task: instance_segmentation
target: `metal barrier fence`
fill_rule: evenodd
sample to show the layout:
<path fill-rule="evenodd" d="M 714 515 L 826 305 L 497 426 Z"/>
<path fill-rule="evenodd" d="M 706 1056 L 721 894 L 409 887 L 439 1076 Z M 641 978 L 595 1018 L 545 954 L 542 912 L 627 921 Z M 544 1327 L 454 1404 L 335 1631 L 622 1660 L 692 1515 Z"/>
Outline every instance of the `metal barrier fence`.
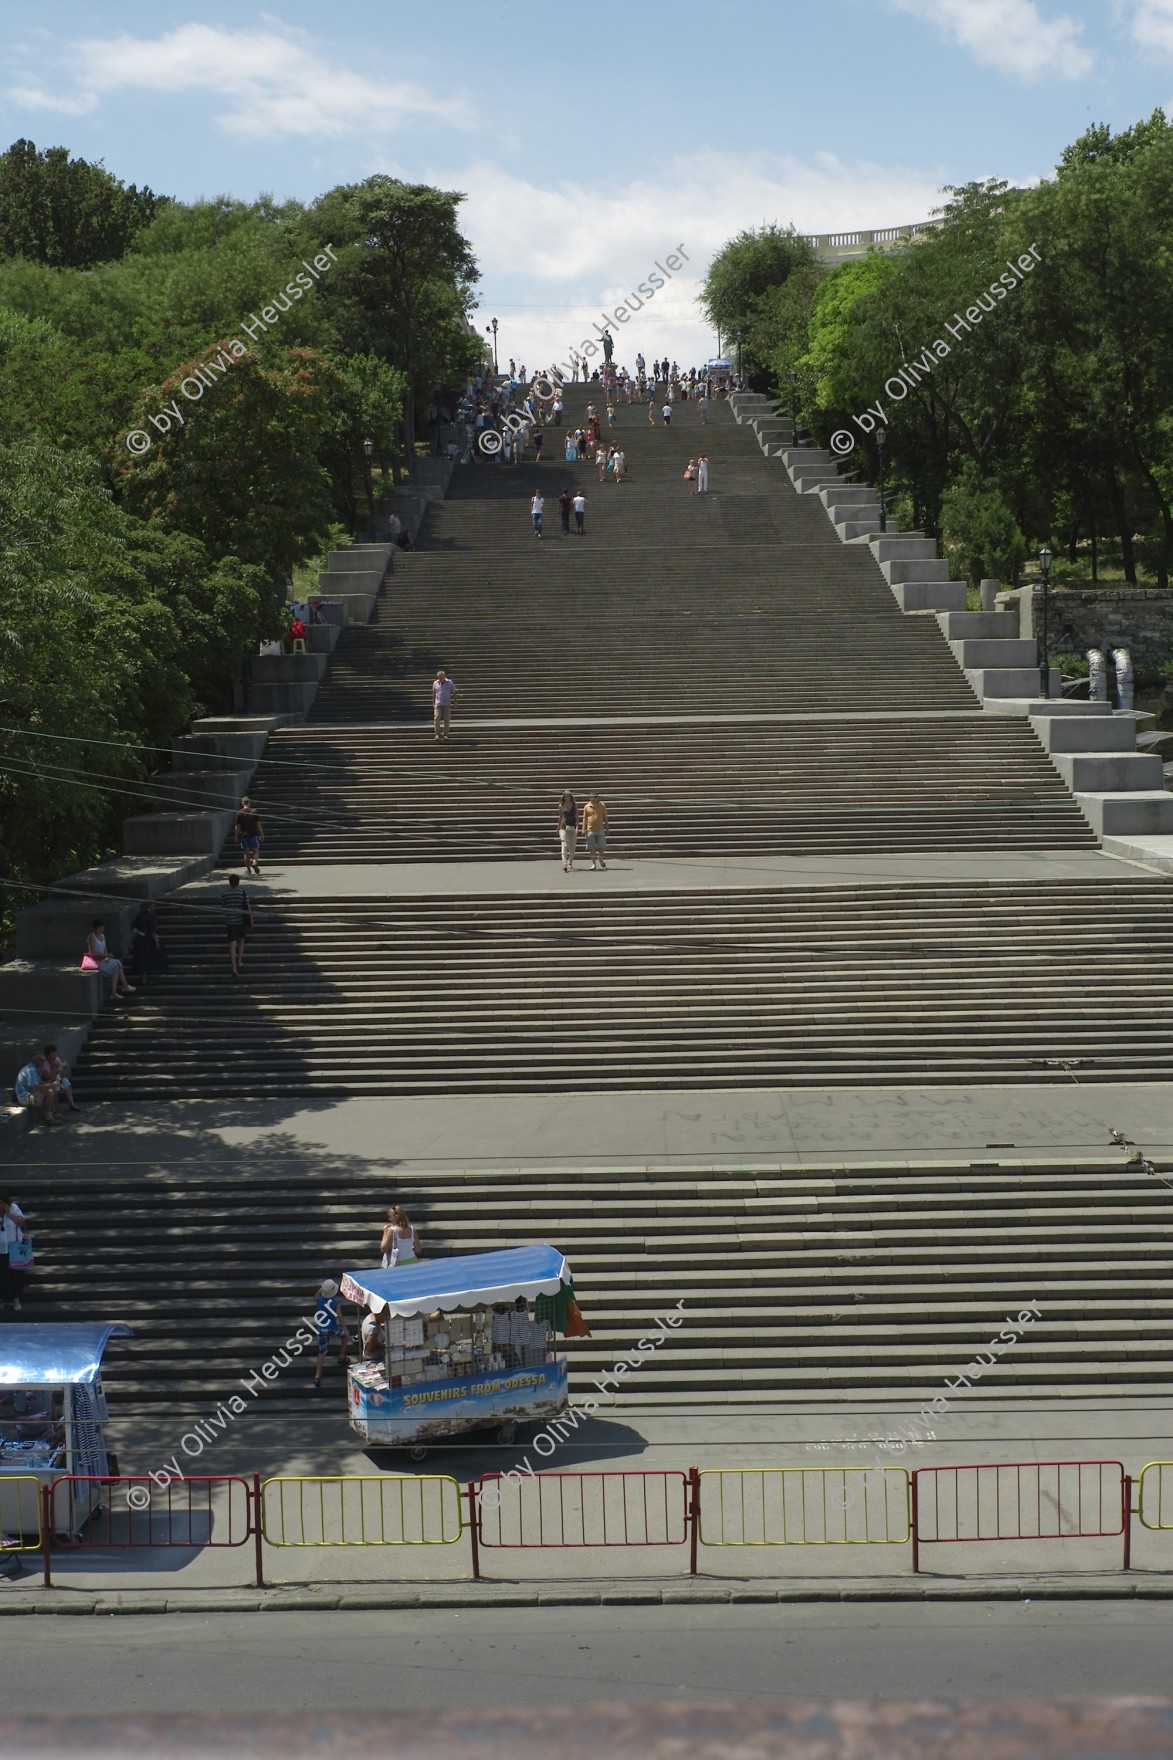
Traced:
<path fill-rule="evenodd" d="M 699 1542 L 705 1546 L 760 1547 L 795 1545 L 906 1544 L 910 1535 L 909 1475 L 905 1468 L 849 1466 L 845 1467 L 742 1469 L 703 1469 L 699 1474 Z M 709 1493 L 705 1482 L 715 1482 L 715 1500 Z"/>
<path fill-rule="evenodd" d="M 479 1545 L 491 1548 L 566 1548 L 682 1546 L 689 1538 L 691 1523 L 690 1476 L 679 1470 L 642 1472 L 611 1471 L 558 1473 L 523 1478 L 496 1474 L 482 1476 L 474 1501 Z M 495 1494 L 491 1501 L 485 1498 L 487 1488 Z"/>
<path fill-rule="evenodd" d="M 454 1478 L 439 1475 L 367 1476 L 338 1476 L 278 1476 L 265 1480 L 261 1488 L 261 1528 L 265 1543 L 277 1547 L 315 1548 L 319 1547 L 449 1545 L 459 1541 L 463 1532 L 462 1489 Z"/>
<path fill-rule="evenodd" d="M 926 1543 L 1067 1539 L 1124 1536 L 1127 1569 L 1131 1482 L 1119 1461 L 1061 1461 L 916 1468 L 912 1476 L 913 1571 L 919 1570 L 919 1545 Z"/>
<path fill-rule="evenodd" d="M 254 1541 L 256 1584 L 264 1585 L 263 1548 L 452 1547 L 468 1533 L 473 1577 L 480 1578 L 480 1550 L 688 1548 L 689 1572 L 698 1574 L 698 1549 L 905 1544 L 911 1540 L 913 1571 L 920 1570 L 919 1545 L 1124 1537 L 1123 1569 L 1130 1568 L 1131 1517 L 1148 1529 L 1173 1531 L 1173 1462 L 1151 1461 L 1138 1476 L 1138 1504 L 1132 1505 L 1133 1482 L 1119 1461 L 1060 1461 L 923 1467 L 860 1466 L 489 1474 L 462 1486 L 448 1474 L 277 1476 L 206 1475 L 159 1485 L 148 1476 L 60 1476 L 46 1484 L 33 1475 L 0 1476 L 0 1534 L 16 1543 L 0 1548 L 0 1560 L 40 1549 L 46 1586 L 55 1548 L 70 1552 L 235 1549 Z"/>
<path fill-rule="evenodd" d="M 43 1538 L 42 1480 L 36 1475 L 7 1475 L 0 1478 L 0 1560 L 7 1554 L 41 1551 Z"/>
<path fill-rule="evenodd" d="M 1173 1462 L 1156 1461 L 1146 1464 L 1137 1480 L 1139 1491 L 1136 1512 L 1142 1525 L 1151 1530 L 1173 1530 Z"/>
<path fill-rule="evenodd" d="M 133 1550 L 235 1548 L 254 1541 L 258 1585 L 263 1583 L 260 1525 L 255 1518 L 255 1505 L 259 1498 L 259 1474 L 250 1481 L 238 1475 L 196 1475 L 161 1486 L 148 1475 L 61 1475 L 41 1488 L 41 1516 L 43 1575 L 46 1586 L 51 1584 L 51 1559 L 54 1542 L 71 1550 Z M 219 1509 L 212 1506 L 216 1488 L 227 1488 Z"/>

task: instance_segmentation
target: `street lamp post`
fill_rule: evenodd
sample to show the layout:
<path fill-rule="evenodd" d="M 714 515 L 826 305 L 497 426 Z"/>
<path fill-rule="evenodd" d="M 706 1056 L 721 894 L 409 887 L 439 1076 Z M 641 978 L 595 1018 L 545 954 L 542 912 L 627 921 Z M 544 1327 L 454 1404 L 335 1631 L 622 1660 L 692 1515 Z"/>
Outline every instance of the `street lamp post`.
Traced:
<path fill-rule="evenodd" d="M 799 377 L 797 370 L 790 370 L 788 374 L 791 390 L 790 410 L 792 423 L 793 443 L 797 447 L 798 441 L 797 406 L 798 399 Z"/>
<path fill-rule="evenodd" d="M 374 448 L 374 442 L 369 438 L 363 440 L 365 482 L 369 513 L 373 520 L 374 512 L 373 486 L 371 464 Z"/>
<path fill-rule="evenodd" d="M 887 436 L 885 428 L 881 424 L 875 430 L 878 458 L 878 484 L 880 523 L 881 534 L 886 532 L 885 470 L 884 463 L 884 449 Z"/>
<path fill-rule="evenodd" d="M 492 340 L 493 360 L 494 372 L 498 371 L 497 337 L 498 327 L 498 320 L 493 318 L 490 325 L 486 326 L 486 334 L 491 336 Z"/>
<path fill-rule="evenodd" d="M 1049 548 L 1043 547 L 1038 554 L 1042 583 L 1041 627 L 1039 646 L 1039 663 L 1040 691 L 1043 699 L 1050 699 L 1049 637 L 1048 619 L 1049 609 L 1049 588 L 1050 574 L 1053 557 Z"/>

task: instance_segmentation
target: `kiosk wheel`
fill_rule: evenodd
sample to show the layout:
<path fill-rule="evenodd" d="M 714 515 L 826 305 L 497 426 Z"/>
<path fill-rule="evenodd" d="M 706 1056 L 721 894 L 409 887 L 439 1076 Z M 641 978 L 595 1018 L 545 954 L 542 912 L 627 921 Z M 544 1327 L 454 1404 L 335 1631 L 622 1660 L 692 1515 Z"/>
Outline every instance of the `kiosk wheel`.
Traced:
<path fill-rule="evenodd" d="M 503 1444 L 508 1445 L 515 1443 L 518 1439 L 520 1434 L 520 1424 L 515 1420 L 509 1420 L 500 1426 L 497 1433 L 497 1440 Z"/>
<path fill-rule="evenodd" d="M 428 1447 L 422 1444 L 416 1444 L 408 1447 L 405 1452 L 409 1461 L 419 1463 L 428 1458 L 430 1451 Z"/>

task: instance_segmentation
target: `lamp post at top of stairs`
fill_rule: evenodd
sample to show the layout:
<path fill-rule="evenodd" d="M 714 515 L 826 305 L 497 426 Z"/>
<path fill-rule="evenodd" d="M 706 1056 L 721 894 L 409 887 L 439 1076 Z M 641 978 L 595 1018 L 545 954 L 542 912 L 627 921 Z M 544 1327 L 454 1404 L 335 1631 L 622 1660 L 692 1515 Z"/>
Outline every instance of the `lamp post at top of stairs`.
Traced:
<path fill-rule="evenodd" d="M 875 430 L 878 459 L 878 489 L 880 530 L 882 534 L 886 533 L 885 478 L 884 473 L 884 448 L 887 436 L 885 427 L 879 425 Z"/>
<path fill-rule="evenodd" d="M 1041 623 L 1039 645 L 1039 664 L 1040 694 L 1043 699 L 1050 699 L 1050 675 L 1048 645 L 1049 631 L 1048 627 L 1050 570 L 1053 558 L 1050 549 L 1045 546 L 1038 553 L 1042 582 Z"/>

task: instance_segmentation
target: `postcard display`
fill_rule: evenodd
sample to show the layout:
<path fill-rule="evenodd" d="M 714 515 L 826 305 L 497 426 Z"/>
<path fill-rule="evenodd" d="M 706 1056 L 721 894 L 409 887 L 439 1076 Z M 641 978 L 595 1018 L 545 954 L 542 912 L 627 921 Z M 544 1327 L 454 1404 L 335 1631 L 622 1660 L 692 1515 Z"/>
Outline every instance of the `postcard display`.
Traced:
<path fill-rule="evenodd" d="M 536 1321 L 524 1297 L 513 1304 L 411 1317 L 387 1317 L 385 1361 L 365 1361 L 350 1371 L 350 1426 L 368 1442 L 418 1443 L 480 1427 L 544 1419 L 564 1408 L 568 1397 L 567 1359 L 555 1355 L 553 1329 L 545 1319 Z"/>

